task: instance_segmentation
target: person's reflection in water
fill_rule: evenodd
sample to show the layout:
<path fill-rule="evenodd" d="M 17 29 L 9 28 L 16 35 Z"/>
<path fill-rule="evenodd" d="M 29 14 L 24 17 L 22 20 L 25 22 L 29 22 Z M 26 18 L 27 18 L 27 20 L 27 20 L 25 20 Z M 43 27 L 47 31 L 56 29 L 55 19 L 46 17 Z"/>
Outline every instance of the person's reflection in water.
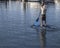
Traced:
<path fill-rule="evenodd" d="M 46 46 L 46 28 L 42 28 L 40 34 L 40 42 L 41 46 L 40 44 L 41 48 L 45 48 Z"/>

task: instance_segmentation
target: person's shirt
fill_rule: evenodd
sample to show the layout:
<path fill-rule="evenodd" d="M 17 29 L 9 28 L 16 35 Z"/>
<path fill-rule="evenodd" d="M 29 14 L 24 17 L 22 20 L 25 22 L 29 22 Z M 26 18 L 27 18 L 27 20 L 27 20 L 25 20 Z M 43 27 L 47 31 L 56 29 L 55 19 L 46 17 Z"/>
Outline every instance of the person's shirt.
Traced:
<path fill-rule="evenodd" d="M 46 14 L 46 5 L 42 5 L 44 6 L 41 6 L 41 14 Z"/>

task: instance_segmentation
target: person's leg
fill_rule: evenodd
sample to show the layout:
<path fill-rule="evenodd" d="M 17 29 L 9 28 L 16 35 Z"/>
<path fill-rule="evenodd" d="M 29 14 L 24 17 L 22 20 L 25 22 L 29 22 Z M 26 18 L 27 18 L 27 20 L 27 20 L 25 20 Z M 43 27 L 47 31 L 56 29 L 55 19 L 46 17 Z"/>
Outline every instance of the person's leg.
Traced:
<path fill-rule="evenodd" d="M 44 13 L 42 20 L 43 18 L 43 26 L 46 26 L 46 15 Z"/>
<path fill-rule="evenodd" d="M 46 19 L 45 22 L 45 26 L 47 26 L 46 23 Z"/>
<path fill-rule="evenodd" d="M 42 20 L 43 16 L 41 16 L 40 20 L 40 24 L 41 28 L 43 25 L 43 18 Z"/>
<path fill-rule="evenodd" d="M 43 21 L 45 21 L 44 25 L 46 26 L 46 17 L 45 15 L 45 20 Z"/>

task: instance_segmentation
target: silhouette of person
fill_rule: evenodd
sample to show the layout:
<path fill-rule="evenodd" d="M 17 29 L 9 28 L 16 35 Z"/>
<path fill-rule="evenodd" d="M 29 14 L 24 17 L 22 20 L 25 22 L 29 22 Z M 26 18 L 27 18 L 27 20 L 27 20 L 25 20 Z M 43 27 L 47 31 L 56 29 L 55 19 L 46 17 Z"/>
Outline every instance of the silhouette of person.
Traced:
<path fill-rule="evenodd" d="M 41 21 L 41 26 L 46 26 L 46 6 L 44 2 L 42 2 L 41 7 L 41 19 L 40 17 Z"/>

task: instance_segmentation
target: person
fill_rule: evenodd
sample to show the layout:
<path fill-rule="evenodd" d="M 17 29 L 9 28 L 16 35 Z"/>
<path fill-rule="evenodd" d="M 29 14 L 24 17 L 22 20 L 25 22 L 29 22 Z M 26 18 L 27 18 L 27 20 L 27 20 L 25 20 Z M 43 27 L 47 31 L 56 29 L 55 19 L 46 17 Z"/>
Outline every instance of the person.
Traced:
<path fill-rule="evenodd" d="M 42 2 L 41 7 L 41 26 L 46 26 L 46 6 L 44 2 Z"/>
<path fill-rule="evenodd" d="M 39 26 L 40 24 L 41 23 L 41 26 L 46 26 L 46 6 L 44 2 L 42 2 L 41 7 L 41 13 L 40 11 L 41 15 L 41 18 L 40 15 L 39 16 L 34 23 L 33 26 Z M 39 17 L 42 19 L 40 20 L 41 22 L 39 23 Z"/>

